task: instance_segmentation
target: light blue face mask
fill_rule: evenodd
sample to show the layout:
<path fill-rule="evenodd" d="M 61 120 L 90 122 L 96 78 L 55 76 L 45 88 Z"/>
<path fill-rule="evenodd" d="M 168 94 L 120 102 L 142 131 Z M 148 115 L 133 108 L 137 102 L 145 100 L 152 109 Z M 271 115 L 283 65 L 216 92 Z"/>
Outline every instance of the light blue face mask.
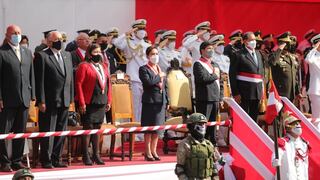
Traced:
<path fill-rule="evenodd" d="M 206 53 L 207 57 L 210 58 L 213 56 L 214 52 L 213 48 L 212 50 L 207 50 Z"/>
<path fill-rule="evenodd" d="M 16 46 L 20 43 L 21 39 L 21 35 L 19 33 L 18 35 L 14 34 L 12 35 L 11 36 L 11 43 Z"/>

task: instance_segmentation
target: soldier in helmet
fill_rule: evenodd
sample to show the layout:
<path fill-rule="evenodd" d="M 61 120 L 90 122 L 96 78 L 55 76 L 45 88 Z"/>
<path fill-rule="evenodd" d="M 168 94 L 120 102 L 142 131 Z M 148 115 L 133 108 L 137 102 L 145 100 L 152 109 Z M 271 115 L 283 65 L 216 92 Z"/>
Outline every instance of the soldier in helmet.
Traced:
<path fill-rule="evenodd" d="M 300 124 L 301 120 L 298 119 L 290 114 L 290 112 L 286 112 L 284 115 L 284 124 L 286 132 L 286 135 L 278 140 L 278 147 L 279 157 L 280 158 L 276 159 L 273 153 L 272 164 L 275 167 L 280 166 L 280 177 L 282 180 L 301 179 L 308 179 L 308 153 L 310 148 L 307 141 L 301 137 L 302 132 L 302 128 Z"/>
<path fill-rule="evenodd" d="M 31 172 L 29 168 L 23 168 L 25 169 L 21 169 L 16 172 L 12 178 L 12 180 L 32 180 L 34 179 L 34 175 Z"/>
<path fill-rule="evenodd" d="M 191 179 L 219 179 L 218 174 L 216 163 L 218 161 L 222 165 L 226 164 L 225 163 L 224 159 L 210 141 L 204 138 L 206 131 L 206 127 L 207 119 L 203 114 L 199 113 L 193 113 L 187 120 L 187 127 L 190 133 L 185 139 L 181 141 L 178 147 L 177 154 L 177 162 L 175 170 L 175 174 L 177 175 L 180 180 Z"/>

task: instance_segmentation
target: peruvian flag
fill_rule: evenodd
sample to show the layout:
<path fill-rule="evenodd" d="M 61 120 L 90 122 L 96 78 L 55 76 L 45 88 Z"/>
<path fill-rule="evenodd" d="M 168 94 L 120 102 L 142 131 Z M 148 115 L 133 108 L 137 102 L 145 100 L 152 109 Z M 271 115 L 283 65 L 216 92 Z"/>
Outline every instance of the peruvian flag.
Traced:
<path fill-rule="evenodd" d="M 281 99 L 278 93 L 274 83 L 272 79 L 270 79 L 270 82 L 271 86 L 269 91 L 269 95 L 266 112 L 265 115 L 265 121 L 269 124 L 271 124 L 276 117 L 277 117 L 283 106 Z"/>

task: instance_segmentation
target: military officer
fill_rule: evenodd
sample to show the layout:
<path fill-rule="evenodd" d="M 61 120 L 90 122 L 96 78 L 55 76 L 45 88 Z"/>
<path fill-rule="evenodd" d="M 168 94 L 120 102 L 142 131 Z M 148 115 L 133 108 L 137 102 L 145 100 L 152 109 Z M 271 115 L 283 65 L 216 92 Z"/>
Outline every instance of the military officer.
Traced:
<path fill-rule="evenodd" d="M 175 170 L 175 174 L 177 175 L 180 180 L 187 180 L 191 179 L 200 180 L 219 179 L 216 163 L 219 162 L 219 164 L 224 165 L 225 163 L 224 158 L 220 154 L 215 146 L 208 140 L 204 138 L 206 131 L 206 125 L 207 121 L 206 116 L 200 113 L 193 113 L 187 120 L 187 127 L 189 131 L 190 135 L 189 135 L 179 143 L 177 151 L 177 162 Z"/>
<path fill-rule="evenodd" d="M 291 40 L 290 38 L 291 34 L 290 32 L 284 32 L 277 37 L 278 43 L 278 49 L 269 56 L 269 64 L 271 69 L 272 75 L 273 80 L 275 84 L 280 96 L 284 96 L 291 100 L 292 101 L 294 100 L 295 96 L 299 94 L 299 89 L 298 76 L 299 64 L 297 59 L 294 55 L 289 52 Z"/>
<path fill-rule="evenodd" d="M 263 43 L 263 39 L 261 37 L 262 34 L 260 30 L 256 30 L 258 31 L 254 32 L 254 34 L 256 37 L 256 42 L 257 42 L 256 46 L 256 50 L 261 50 L 261 47 Z"/>
<path fill-rule="evenodd" d="M 228 45 L 225 46 L 224 50 L 224 54 L 229 57 L 231 61 L 235 59 L 236 57 L 235 53 L 242 49 L 243 44 L 242 35 L 243 31 L 240 29 L 239 29 L 232 32 L 229 37 L 230 41 Z"/>
<path fill-rule="evenodd" d="M 176 42 L 176 31 L 174 30 L 170 30 L 165 32 L 161 35 L 161 39 L 165 44 L 163 48 L 159 47 L 159 59 L 160 57 L 159 65 L 162 71 L 162 72 L 166 72 L 167 70 L 170 66 L 170 62 L 175 58 L 179 61 L 179 66 L 181 66 L 181 56 L 179 52 L 175 50 Z"/>
<path fill-rule="evenodd" d="M 187 73 L 192 74 L 192 66 L 193 62 L 192 60 L 191 51 L 187 48 L 182 45 L 180 48 L 181 56 L 182 60 L 181 61 L 181 65 L 182 67 Z M 190 38 L 192 34 L 193 36 L 195 32 L 193 29 L 184 33 L 183 36 L 182 44 L 189 38 Z"/>
<path fill-rule="evenodd" d="M 200 46 L 202 42 L 207 41 L 210 39 L 210 33 L 211 27 L 210 29 L 211 24 L 208 20 L 197 25 L 195 28 L 196 33 L 193 35 L 192 35 L 183 42 L 183 46 L 184 46 L 191 51 L 191 54 L 193 61 L 199 60 L 201 58 L 200 51 Z"/>
<path fill-rule="evenodd" d="M 143 89 L 142 84 L 139 77 L 139 68 L 144 65 L 148 62 L 146 55 L 146 49 L 151 45 L 145 42 L 144 39 L 146 35 L 146 25 L 147 21 L 144 19 L 137 19 L 132 24 L 132 29 L 128 32 L 119 36 L 114 42 L 114 45 L 118 48 L 123 51 L 127 60 L 127 65 L 126 72 L 130 77 L 132 84 L 132 89 L 134 105 L 134 113 L 136 121 L 140 122 L 141 118 L 142 98 Z"/>
<path fill-rule="evenodd" d="M 217 63 L 219 66 L 222 72 L 223 73 L 228 74 L 229 72 L 230 61 L 229 57 L 223 54 L 224 50 L 224 46 L 225 42 L 224 39 L 224 35 L 220 34 L 214 36 L 208 41 L 214 45 L 214 48 L 213 61 Z"/>

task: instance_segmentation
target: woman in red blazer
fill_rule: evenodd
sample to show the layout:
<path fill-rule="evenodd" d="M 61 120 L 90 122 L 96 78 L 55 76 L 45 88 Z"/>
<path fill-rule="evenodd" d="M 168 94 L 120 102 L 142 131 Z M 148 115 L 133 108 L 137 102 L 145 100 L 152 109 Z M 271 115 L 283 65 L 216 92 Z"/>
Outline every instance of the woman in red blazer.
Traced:
<path fill-rule="evenodd" d="M 100 129 L 102 123 L 104 119 L 105 112 L 110 110 L 111 104 L 111 87 L 109 74 L 108 69 L 102 61 L 101 49 L 98 44 L 92 44 L 87 48 L 86 57 L 86 61 L 80 64 L 76 72 L 76 98 L 78 101 L 80 114 L 82 115 L 81 119 L 84 130 L 93 129 Z M 92 160 L 98 165 L 103 165 L 104 163 L 101 159 L 99 153 L 99 135 L 95 134 L 90 136 L 83 136 L 83 163 L 86 165 L 91 165 L 93 164 Z M 90 157 L 88 150 L 88 146 L 91 140 L 93 151 L 92 159 Z"/>

